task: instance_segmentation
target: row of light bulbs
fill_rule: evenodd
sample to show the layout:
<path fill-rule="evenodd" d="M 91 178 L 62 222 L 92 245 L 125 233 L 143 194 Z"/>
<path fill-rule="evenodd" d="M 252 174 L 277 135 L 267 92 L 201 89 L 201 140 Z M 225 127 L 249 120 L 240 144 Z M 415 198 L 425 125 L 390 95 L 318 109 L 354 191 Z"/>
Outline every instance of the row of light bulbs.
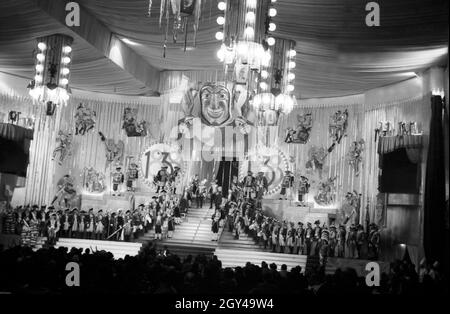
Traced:
<path fill-rule="evenodd" d="M 296 79 L 295 78 L 295 74 L 291 71 L 296 67 L 296 62 L 291 60 L 294 59 L 296 55 L 296 50 L 292 49 L 288 51 L 288 55 L 289 61 L 287 64 L 289 71 L 287 78 L 288 81 L 291 82 Z M 267 70 L 266 71 L 265 69 L 261 71 L 261 79 L 265 80 L 269 78 L 269 74 Z M 260 83 L 260 87 L 263 91 L 267 91 L 269 87 L 267 83 L 263 81 L 261 82 Z M 289 92 L 293 92 L 295 88 L 293 84 L 288 84 L 285 89 Z"/>
<path fill-rule="evenodd" d="M 43 71 L 44 71 L 45 51 L 48 47 L 44 42 L 39 42 L 38 45 L 39 52 L 36 56 L 37 62 L 35 69 L 36 69 L 35 82 L 38 84 L 42 83 L 44 74 Z M 69 46 L 65 46 L 62 48 L 63 56 L 60 62 L 66 66 L 61 68 L 61 73 L 64 77 L 60 80 L 60 84 L 66 86 L 69 82 L 67 77 L 70 72 L 69 68 L 67 66 L 71 61 L 69 55 L 73 49 Z"/>
<path fill-rule="evenodd" d="M 244 31 L 245 38 L 253 38 L 255 32 L 253 26 L 247 26 Z M 255 14 L 252 10 L 246 13 L 246 23 L 254 23 L 255 19 Z M 218 25 L 222 27 L 225 23 L 225 17 L 222 15 L 218 16 L 216 21 Z M 225 11 L 227 6 L 225 1 L 218 1 L 218 9 L 221 11 Z M 270 7 L 268 13 L 269 17 L 273 18 L 277 15 L 277 11 L 274 7 Z M 216 32 L 215 37 L 218 41 L 222 41 L 224 37 L 224 33 L 221 29 L 220 31 Z M 271 36 L 267 38 L 267 44 L 272 47 L 275 43 L 275 39 Z M 270 21 L 268 31 L 272 32 L 276 30 L 276 24 Z M 250 8 L 256 7 L 256 0 L 252 0 L 247 2 L 247 6 Z M 271 0 L 272 4 L 276 2 L 276 0 Z"/>

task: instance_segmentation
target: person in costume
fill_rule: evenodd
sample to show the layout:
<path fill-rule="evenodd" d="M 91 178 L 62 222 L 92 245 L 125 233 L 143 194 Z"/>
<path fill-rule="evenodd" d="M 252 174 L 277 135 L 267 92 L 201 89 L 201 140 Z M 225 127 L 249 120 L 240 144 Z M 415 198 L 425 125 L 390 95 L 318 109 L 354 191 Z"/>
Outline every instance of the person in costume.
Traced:
<path fill-rule="evenodd" d="M 365 258 L 366 239 L 366 235 L 363 226 L 360 224 L 358 224 L 357 227 L 356 238 L 357 258 L 361 259 L 364 258 Z"/>
<path fill-rule="evenodd" d="M 345 257 L 350 258 L 357 258 L 357 232 L 356 228 L 354 224 L 353 223 L 350 227 L 350 232 L 349 230 L 348 236 L 346 242 L 347 250 L 346 248 L 347 256 Z"/>
<path fill-rule="evenodd" d="M 201 182 L 196 190 L 196 195 L 195 193 L 197 208 L 202 208 L 203 206 L 203 202 L 206 197 L 207 193 L 206 192 L 205 180 Z"/>
<path fill-rule="evenodd" d="M 377 225 L 373 223 L 369 225 L 370 230 L 369 232 L 368 241 L 369 259 L 376 260 L 378 259 L 379 250 L 380 234 L 379 230 Z"/>
<path fill-rule="evenodd" d="M 321 231 L 321 235 L 319 251 L 319 260 L 321 267 L 325 263 L 328 256 L 329 248 L 329 231 L 327 227 L 325 226 L 324 226 Z"/>
<path fill-rule="evenodd" d="M 181 175 L 181 170 L 179 166 L 175 166 L 174 169 L 173 173 L 170 176 L 170 181 L 172 184 L 172 193 L 176 195 L 177 187 L 181 186 L 180 185 Z"/>
<path fill-rule="evenodd" d="M 128 242 L 131 240 L 132 230 L 132 220 L 131 211 L 129 210 L 128 209 L 125 213 L 124 220 L 123 231 L 123 237 L 124 241 Z"/>
<path fill-rule="evenodd" d="M 261 209 L 261 202 L 264 194 L 267 193 L 268 189 L 268 181 L 266 177 L 265 178 L 264 173 L 263 171 L 259 171 L 257 176 L 255 180 L 256 200 L 257 199 L 256 207 Z"/>
<path fill-rule="evenodd" d="M 307 256 L 311 255 L 311 247 L 313 235 L 314 231 L 310 222 L 307 222 L 307 226 L 305 232 L 305 247 L 304 254 L 309 255 Z"/>
<path fill-rule="evenodd" d="M 80 213 L 80 221 L 78 227 L 78 237 L 84 239 L 85 237 L 85 233 L 86 225 L 85 221 L 86 217 L 86 212 L 83 210 L 81 210 Z"/>
<path fill-rule="evenodd" d="M 209 191 L 210 201 L 210 208 L 211 210 L 213 208 L 213 204 L 215 204 L 216 198 L 217 193 L 218 195 L 218 188 L 219 188 L 218 184 L 218 180 L 214 180 L 210 187 Z"/>
<path fill-rule="evenodd" d="M 289 253 L 292 254 L 294 253 L 294 247 L 296 243 L 296 230 L 294 226 L 294 223 L 291 222 L 289 225 L 287 232 L 287 245 L 289 248 Z"/>
<path fill-rule="evenodd" d="M 212 241 L 218 241 L 219 222 L 220 218 L 220 211 L 218 210 L 216 210 L 214 214 L 211 216 L 212 222 L 211 231 L 212 229 L 213 234 Z"/>
<path fill-rule="evenodd" d="M 59 180 L 57 184 L 57 188 L 58 190 L 53 199 L 51 203 L 52 206 L 55 202 L 55 201 L 59 199 L 58 203 L 61 203 L 61 198 L 64 202 L 64 206 L 67 208 L 69 204 L 68 204 L 70 200 L 74 198 L 76 194 L 76 190 L 74 188 L 74 180 L 70 175 L 66 174 Z"/>
<path fill-rule="evenodd" d="M 255 188 L 255 184 L 256 182 L 255 178 L 252 173 L 252 171 L 248 171 L 242 182 L 244 197 L 250 199 L 252 199 L 252 194 Z"/>
<path fill-rule="evenodd" d="M 292 188 L 294 184 L 294 178 L 291 172 L 292 171 L 286 170 L 283 178 L 281 186 L 281 190 L 280 195 L 281 195 L 280 200 L 286 200 L 291 199 L 292 192 Z"/>
<path fill-rule="evenodd" d="M 240 194 L 242 190 L 241 185 L 239 181 L 237 176 L 233 176 L 232 181 L 230 187 L 231 192 L 230 195 L 230 201 L 235 202 L 237 202 L 240 197 Z"/>
<path fill-rule="evenodd" d="M 345 257 L 345 253 L 346 253 L 345 249 L 346 241 L 346 232 L 347 234 L 345 227 L 342 225 L 340 225 L 337 234 L 337 241 L 336 256 L 339 257 Z"/>
<path fill-rule="evenodd" d="M 73 208 L 71 213 L 69 217 L 70 230 L 69 231 L 69 237 L 75 238 L 78 237 L 78 233 L 79 219 L 78 210 L 77 208 Z"/>
<path fill-rule="evenodd" d="M 329 249 L 328 256 L 333 257 L 335 256 L 335 254 L 337 243 L 337 232 L 336 227 L 333 222 L 333 224 L 331 224 L 329 231 Z"/>
<path fill-rule="evenodd" d="M 166 185 L 169 180 L 169 174 L 167 170 L 169 166 L 163 165 L 156 175 L 155 178 L 155 180 L 157 187 L 156 193 L 160 193 L 160 191 L 165 191 Z"/>
<path fill-rule="evenodd" d="M 120 166 L 117 166 L 115 170 L 112 174 L 113 192 L 112 194 L 113 196 L 120 195 L 121 186 L 124 181 L 124 175 L 122 171 Z"/>
<path fill-rule="evenodd" d="M 306 202 L 305 195 L 309 193 L 310 183 L 309 185 L 309 180 L 308 178 L 304 176 L 300 176 L 299 184 L 298 189 L 298 197 L 299 205 L 305 205 L 305 200 Z"/>
<path fill-rule="evenodd" d="M 318 255 L 319 251 L 321 235 L 322 228 L 320 226 L 320 221 L 318 220 L 317 219 L 314 223 L 315 226 L 313 230 L 312 238 L 310 255 L 313 256 L 314 256 Z"/>
<path fill-rule="evenodd" d="M 280 226 L 276 223 L 273 223 L 272 228 L 271 236 L 272 244 L 272 252 L 274 253 L 276 252 L 279 241 Z"/>
<path fill-rule="evenodd" d="M 134 192 L 136 187 L 136 183 L 138 178 L 139 170 L 137 164 L 133 162 L 131 162 L 128 169 L 127 174 L 126 183 L 127 191 L 132 191 Z"/>
<path fill-rule="evenodd" d="M 61 237 L 69 237 L 69 232 L 71 228 L 70 219 L 69 209 L 66 209 L 64 213 L 61 217 L 60 223 L 62 227 L 60 231 L 61 231 Z"/>
<path fill-rule="evenodd" d="M 104 219 L 103 210 L 100 209 L 95 217 L 95 238 L 98 240 L 103 240 L 104 235 L 105 223 Z"/>
<path fill-rule="evenodd" d="M 162 240 L 162 227 L 163 221 L 162 217 L 160 213 L 158 213 L 156 217 L 155 226 L 155 239 L 158 240 Z"/>
<path fill-rule="evenodd" d="M 303 224 L 302 222 L 298 222 L 298 225 L 296 231 L 296 241 L 295 245 L 297 249 L 296 254 L 306 254 L 304 251 L 304 245 L 305 229 L 303 228 Z"/>
<path fill-rule="evenodd" d="M 93 239 L 93 236 L 96 229 L 95 228 L 95 216 L 93 210 L 93 208 L 91 208 L 90 210 L 89 208 L 88 214 L 86 218 L 86 227 L 85 225 L 86 231 L 86 238 L 89 239 Z"/>
<path fill-rule="evenodd" d="M 60 227 L 60 223 L 57 218 L 57 216 L 56 214 L 52 214 L 47 224 L 48 244 L 50 245 L 54 245 L 56 244 L 57 236 Z"/>

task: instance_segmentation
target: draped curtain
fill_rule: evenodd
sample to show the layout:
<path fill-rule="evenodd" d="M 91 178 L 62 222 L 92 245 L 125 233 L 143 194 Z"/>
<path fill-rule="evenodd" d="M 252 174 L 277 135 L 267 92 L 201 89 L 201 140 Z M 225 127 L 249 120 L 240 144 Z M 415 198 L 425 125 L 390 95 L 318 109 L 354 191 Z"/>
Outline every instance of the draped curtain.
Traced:
<path fill-rule="evenodd" d="M 443 131 L 442 117 L 443 103 L 440 96 L 433 96 L 431 99 L 431 109 L 430 138 L 428 152 L 428 157 L 426 167 L 425 192 L 424 201 L 424 236 L 423 241 L 426 259 L 430 262 L 437 260 L 443 262 L 444 252 L 447 249 L 448 239 L 441 239 L 445 234 L 445 175 Z"/>

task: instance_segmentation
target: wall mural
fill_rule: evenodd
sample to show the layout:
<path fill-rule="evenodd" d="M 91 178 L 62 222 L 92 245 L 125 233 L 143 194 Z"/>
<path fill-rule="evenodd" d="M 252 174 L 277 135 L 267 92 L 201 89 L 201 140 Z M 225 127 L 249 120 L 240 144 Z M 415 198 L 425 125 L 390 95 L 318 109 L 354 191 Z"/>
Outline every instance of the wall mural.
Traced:
<path fill-rule="evenodd" d="M 96 112 L 92 109 L 87 107 L 81 103 L 80 103 L 76 110 L 75 117 L 75 135 L 84 135 L 88 132 L 94 129 L 96 122 Z"/>
<path fill-rule="evenodd" d="M 138 109 L 128 107 L 124 109 L 123 118 L 122 129 L 124 129 L 128 137 L 134 137 L 147 136 L 147 124 L 145 120 L 142 120 L 138 122 L 137 117 L 138 113 Z"/>
<path fill-rule="evenodd" d="M 339 110 L 334 113 L 330 118 L 329 127 L 329 133 L 333 143 L 332 144 L 328 150 L 330 152 L 333 150 L 337 143 L 339 145 L 342 139 L 346 134 L 348 123 L 348 111 L 347 109 L 343 111 Z"/>
<path fill-rule="evenodd" d="M 56 159 L 59 154 L 58 163 L 59 165 L 63 165 L 62 164 L 67 157 L 70 156 L 72 147 L 73 137 L 72 133 L 70 132 L 60 130 L 58 133 L 56 140 L 57 141 L 57 145 L 53 152 L 52 157 L 52 161 Z"/>
<path fill-rule="evenodd" d="M 110 139 L 106 138 L 102 132 L 99 132 L 99 133 L 101 140 L 105 145 L 106 163 L 106 167 L 111 163 L 118 165 L 122 164 L 123 159 L 124 155 L 124 142 L 121 140 L 117 141 L 117 143 L 113 140 L 115 139 Z"/>
<path fill-rule="evenodd" d="M 303 114 L 304 115 L 298 114 L 297 117 L 298 123 L 295 128 L 289 127 L 286 132 L 285 142 L 287 143 L 302 144 L 306 144 L 309 140 L 313 122 L 311 113 Z"/>
<path fill-rule="evenodd" d="M 93 193 L 102 193 L 106 188 L 106 181 L 105 174 L 96 170 L 92 166 L 90 167 L 85 167 L 82 172 L 81 177 L 82 177 L 82 181 L 83 189 L 88 192 Z"/>

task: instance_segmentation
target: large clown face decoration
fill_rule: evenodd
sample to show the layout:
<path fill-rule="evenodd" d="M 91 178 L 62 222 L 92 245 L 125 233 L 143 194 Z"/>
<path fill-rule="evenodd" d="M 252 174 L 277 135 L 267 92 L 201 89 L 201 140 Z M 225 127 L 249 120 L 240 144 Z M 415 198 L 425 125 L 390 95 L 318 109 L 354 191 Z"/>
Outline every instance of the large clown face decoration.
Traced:
<path fill-rule="evenodd" d="M 230 120 L 231 116 L 231 111 L 230 102 L 231 96 L 229 91 L 226 87 L 221 85 L 216 85 L 211 83 L 203 86 L 200 91 L 201 112 L 202 122 L 210 126 L 222 126 L 226 122 Z"/>

